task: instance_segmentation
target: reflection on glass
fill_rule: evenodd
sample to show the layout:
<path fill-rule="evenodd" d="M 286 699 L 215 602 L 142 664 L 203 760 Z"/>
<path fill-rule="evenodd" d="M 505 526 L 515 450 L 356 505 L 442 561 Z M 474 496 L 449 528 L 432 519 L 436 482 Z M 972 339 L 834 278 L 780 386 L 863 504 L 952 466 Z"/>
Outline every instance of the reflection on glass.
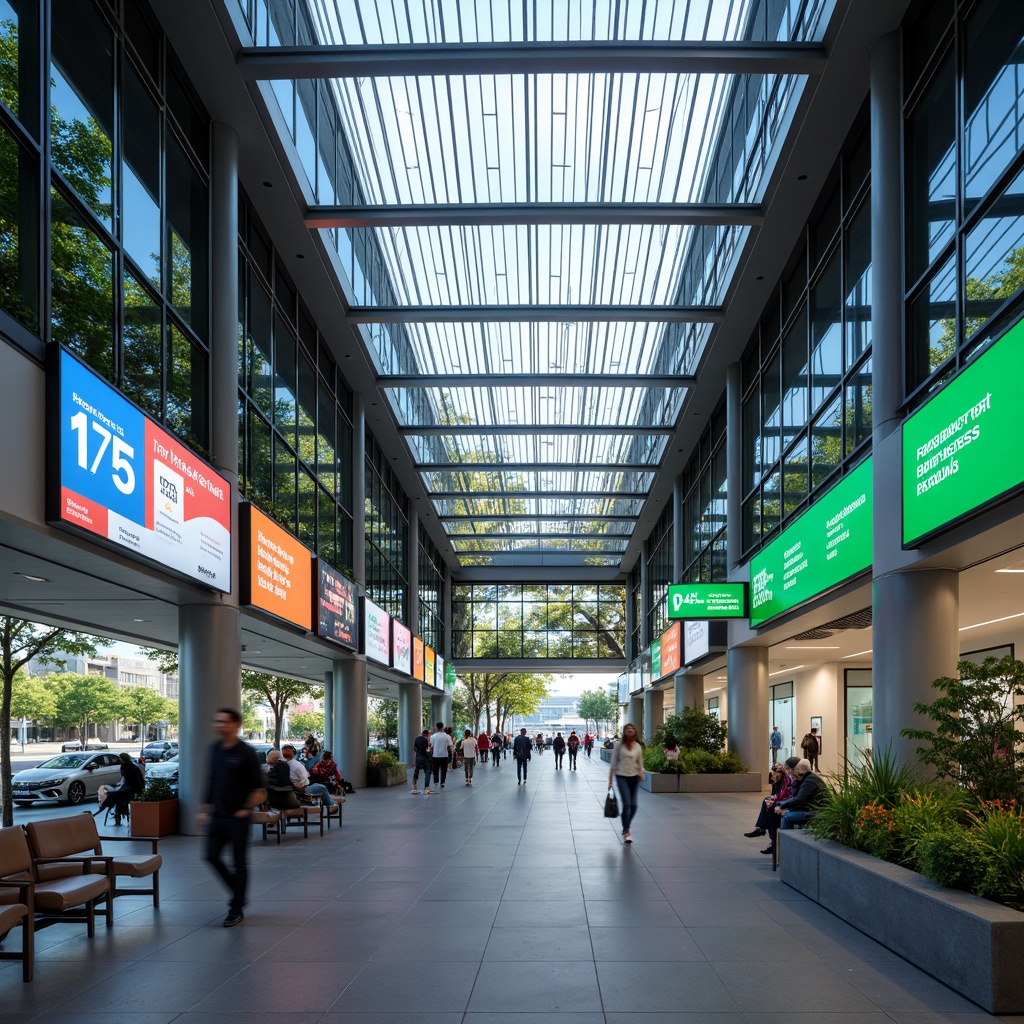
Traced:
<path fill-rule="evenodd" d="M 113 260 L 111 252 L 87 226 L 60 192 L 53 188 L 51 192 L 51 335 L 53 340 L 66 345 L 109 381 L 114 382 L 114 329 Z"/>
<path fill-rule="evenodd" d="M 873 700 L 872 673 L 870 669 L 862 670 L 846 671 L 845 711 L 846 759 L 850 767 L 855 769 L 860 768 L 870 761 L 872 749 Z"/>
<path fill-rule="evenodd" d="M 956 286 L 955 257 L 951 257 L 935 274 L 911 305 L 909 322 L 910 361 L 908 386 L 912 388 L 924 380 L 956 350 Z"/>
<path fill-rule="evenodd" d="M 805 435 L 794 446 L 786 456 L 784 465 L 783 494 L 784 499 L 783 516 L 787 518 L 800 507 L 807 497 L 808 491 L 808 442 Z"/>
<path fill-rule="evenodd" d="M 811 292 L 811 413 L 815 412 L 839 384 L 842 376 L 843 347 L 840 308 L 840 259 L 837 252 L 829 261 Z"/>
<path fill-rule="evenodd" d="M 870 201 L 866 199 L 851 223 L 845 237 L 846 257 L 844 297 L 846 330 L 846 366 L 851 367 L 869 347 L 872 339 L 871 309 L 872 297 Z"/>
<path fill-rule="evenodd" d="M 172 325 L 170 329 L 170 346 L 168 356 L 168 373 L 166 423 L 168 427 L 190 444 L 203 449 L 207 443 L 207 433 L 208 357 L 202 349 L 190 341 L 177 327 Z"/>
<path fill-rule="evenodd" d="M 124 300 L 123 370 L 122 389 L 126 395 L 157 419 L 162 418 L 163 365 L 162 326 L 161 307 L 144 286 L 126 271 L 123 278 Z"/>
<path fill-rule="evenodd" d="M 59 3 L 52 6 L 52 59 L 50 67 L 50 140 L 52 161 L 91 210 L 108 228 L 112 227 L 113 205 L 112 182 L 113 86 L 113 37 L 91 3 Z"/>
<path fill-rule="evenodd" d="M 208 255 L 207 192 L 203 182 L 174 135 L 168 137 L 166 163 L 166 227 L 170 266 L 170 299 L 177 312 L 200 338 L 206 339 L 208 330 L 207 315 L 208 293 L 207 277 Z"/>
<path fill-rule="evenodd" d="M 38 67 L 38 5 L 36 0 L 0 0 L 0 99 L 31 133 L 34 138 L 38 138 L 39 82 Z"/>
<path fill-rule="evenodd" d="M 20 147 L 13 138 L 0 127 L 0 307 L 27 329 L 38 335 L 39 327 L 39 248 L 37 212 L 39 205 L 39 190 L 36 158 Z"/>
<path fill-rule="evenodd" d="M 848 456 L 864 441 L 871 436 L 872 426 L 872 402 L 871 359 L 861 366 L 853 380 L 845 389 L 845 405 L 844 409 L 845 431 L 845 452 Z"/>
<path fill-rule="evenodd" d="M 124 88 L 122 100 L 124 141 L 122 165 L 123 197 L 122 237 L 126 251 L 158 288 L 161 282 L 160 212 L 158 202 L 160 191 L 160 113 L 129 63 L 124 70 Z"/>
<path fill-rule="evenodd" d="M 827 480 L 840 463 L 843 456 L 842 431 L 842 396 L 838 395 L 815 421 L 811 429 L 811 487 L 815 488 Z"/>

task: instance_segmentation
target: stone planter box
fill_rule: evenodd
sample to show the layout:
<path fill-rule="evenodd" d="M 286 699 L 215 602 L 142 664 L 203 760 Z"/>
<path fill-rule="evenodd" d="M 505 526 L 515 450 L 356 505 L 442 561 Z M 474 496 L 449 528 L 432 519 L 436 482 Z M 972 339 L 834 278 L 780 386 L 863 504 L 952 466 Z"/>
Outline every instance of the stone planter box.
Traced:
<path fill-rule="evenodd" d="M 657 774 L 648 772 L 645 779 L 640 782 L 641 788 L 651 793 L 708 793 L 761 792 L 762 784 L 760 773 L 709 774 Z"/>
<path fill-rule="evenodd" d="M 178 833 L 179 800 L 175 799 L 156 801 L 130 801 L 130 835 L 134 837 L 160 837 Z"/>
<path fill-rule="evenodd" d="M 386 787 L 406 784 L 407 778 L 407 767 L 403 765 L 398 767 L 388 768 L 367 767 L 367 787 Z"/>
<path fill-rule="evenodd" d="M 610 763 L 613 750 L 611 749 L 600 748 L 599 752 L 601 760 L 607 763 Z"/>
<path fill-rule="evenodd" d="M 943 888 L 921 875 L 858 851 L 795 830 L 780 832 L 780 873 L 784 882 L 899 955 L 993 1014 L 1024 1013 L 1024 914 L 962 891 Z"/>

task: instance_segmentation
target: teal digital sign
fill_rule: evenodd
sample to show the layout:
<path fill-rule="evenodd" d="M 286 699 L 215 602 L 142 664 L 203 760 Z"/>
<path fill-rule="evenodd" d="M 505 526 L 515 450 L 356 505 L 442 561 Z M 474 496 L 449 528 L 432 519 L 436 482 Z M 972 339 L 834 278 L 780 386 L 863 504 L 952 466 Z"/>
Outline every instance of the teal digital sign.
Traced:
<path fill-rule="evenodd" d="M 872 560 L 872 462 L 870 457 L 830 490 L 750 561 L 750 624 L 754 627 L 819 595 L 868 568 Z"/>
<path fill-rule="evenodd" d="M 743 618 L 747 616 L 747 585 L 743 583 L 721 583 L 717 584 L 688 583 L 668 586 L 668 619 L 718 619 Z"/>
<path fill-rule="evenodd" d="M 902 434 L 903 545 L 909 546 L 1020 486 L 1024 479 L 1024 415 L 1020 401 L 1024 382 L 1024 322 L 1019 323 L 903 423 Z"/>

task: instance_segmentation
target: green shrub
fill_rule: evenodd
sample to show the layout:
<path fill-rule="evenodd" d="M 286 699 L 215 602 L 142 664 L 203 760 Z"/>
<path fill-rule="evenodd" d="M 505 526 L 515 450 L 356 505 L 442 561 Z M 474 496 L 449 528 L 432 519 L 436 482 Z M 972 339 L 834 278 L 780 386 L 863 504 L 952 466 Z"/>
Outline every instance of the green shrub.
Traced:
<path fill-rule="evenodd" d="M 1024 820 L 1016 804 L 996 801 L 983 806 L 979 813 L 971 815 L 973 826 L 972 835 L 977 846 L 980 874 L 975 887 L 978 894 L 1019 910 L 1024 909 Z"/>
<path fill-rule="evenodd" d="M 734 751 L 721 751 L 717 756 L 719 760 L 721 773 L 745 773 L 749 770 L 747 765 Z"/>
<path fill-rule="evenodd" d="M 816 815 L 805 826 L 816 838 L 827 839 L 851 847 L 856 847 L 857 823 L 860 812 L 867 802 L 862 791 L 857 787 L 848 784 L 846 780 L 840 778 L 829 786 L 824 796 L 820 798 Z"/>
<path fill-rule="evenodd" d="M 979 848 L 970 830 L 962 825 L 953 824 L 924 834 L 917 845 L 917 857 L 923 873 L 940 885 L 952 888 L 973 890 L 983 872 L 979 864 Z"/>
<path fill-rule="evenodd" d="M 860 809 L 855 826 L 856 847 L 882 860 L 891 860 L 900 844 L 899 829 L 892 811 L 878 804 L 867 804 Z"/>
<path fill-rule="evenodd" d="M 662 727 L 654 733 L 653 743 L 664 746 L 667 737 L 677 738 L 680 748 L 690 751 L 698 750 L 716 754 L 723 749 L 727 736 L 727 729 L 725 724 L 702 708 L 684 708 L 682 714 L 670 716 Z"/>
<path fill-rule="evenodd" d="M 367 756 L 367 767 L 374 768 L 387 769 L 391 768 L 404 767 L 395 755 L 387 751 L 375 751 L 370 752 Z"/>
<path fill-rule="evenodd" d="M 665 771 L 669 763 L 665 754 L 664 747 L 654 744 L 644 749 L 643 756 L 644 767 L 647 772 L 658 773 Z"/>
<path fill-rule="evenodd" d="M 178 795 L 167 779 L 155 778 L 148 782 L 143 792 L 133 799 L 144 802 L 154 802 L 175 799 Z"/>
<path fill-rule="evenodd" d="M 936 786 L 905 793 L 901 801 L 893 810 L 893 816 L 900 834 L 902 846 L 901 863 L 915 870 L 920 870 L 918 845 L 928 833 L 940 832 L 951 826 L 965 824 L 968 812 L 973 803 L 967 795 L 961 791 L 945 786 Z"/>

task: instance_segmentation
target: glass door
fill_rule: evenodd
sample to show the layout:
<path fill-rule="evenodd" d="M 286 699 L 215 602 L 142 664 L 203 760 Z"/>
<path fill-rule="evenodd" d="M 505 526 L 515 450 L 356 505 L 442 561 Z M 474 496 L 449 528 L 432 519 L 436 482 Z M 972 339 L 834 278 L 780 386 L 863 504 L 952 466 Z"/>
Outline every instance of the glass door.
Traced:
<path fill-rule="evenodd" d="M 770 686 L 769 720 L 772 731 L 777 726 L 781 736 L 781 743 L 776 755 L 769 749 L 769 766 L 772 759 L 782 761 L 794 755 L 796 747 L 795 732 L 796 725 L 794 689 L 792 681 Z"/>
<path fill-rule="evenodd" d="M 845 755 L 848 766 L 858 768 L 871 759 L 873 706 L 872 669 L 847 669 L 845 673 L 845 730 L 846 734 Z"/>

